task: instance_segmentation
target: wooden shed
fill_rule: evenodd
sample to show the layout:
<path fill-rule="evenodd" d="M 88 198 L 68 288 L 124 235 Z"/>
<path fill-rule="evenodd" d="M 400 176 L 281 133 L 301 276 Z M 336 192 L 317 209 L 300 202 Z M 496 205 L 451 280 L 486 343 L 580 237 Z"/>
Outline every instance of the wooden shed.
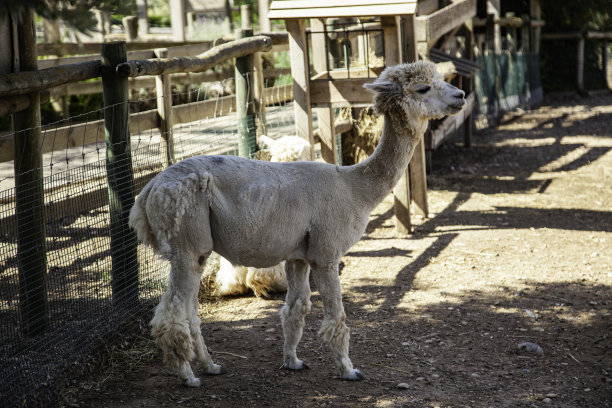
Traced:
<path fill-rule="evenodd" d="M 476 0 L 458 0 L 441 9 L 437 0 L 288 0 L 271 2 L 269 19 L 284 19 L 289 36 L 295 105 L 296 133 L 314 145 L 313 126 L 313 111 L 317 115 L 320 133 L 322 158 L 329 163 L 338 163 L 338 150 L 334 128 L 334 106 L 363 106 L 371 104 L 371 95 L 363 90 L 364 83 L 373 81 L 386 66 L 418 60 L 420 55 L 427 58 L 429 49 L 444 35 L 455 30 L 476 14 Z M 417 147 L 408 170 L 395 189 L 395 211 L 398 231 L 410 232 L 410 204 L 412 200 L 424 215 L 428 215 L 424 144 L 420 143 Z M 308 19 L 310 27 L 305 27 Z"/>

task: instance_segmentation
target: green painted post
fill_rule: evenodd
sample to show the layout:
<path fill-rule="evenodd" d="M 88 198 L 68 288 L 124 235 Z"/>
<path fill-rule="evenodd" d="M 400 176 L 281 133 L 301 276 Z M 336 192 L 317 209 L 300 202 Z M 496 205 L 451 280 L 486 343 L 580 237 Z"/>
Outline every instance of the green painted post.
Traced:
<path fill-rule="evenodd" d="M 129 212 L 134 202 L 134 181 L 131 158 L 129 127 L 128 79 L 116 75 L 116 65 L 127 61 L 125 42 L 102 43 L 101 58 L 101 66 L 103 86 L 104 116 L 106 148 L 106 163 L 108 183 L 110 222 L 112 269 L 112 281 L 113 303 L 125 306 L 135 305 L 138 301 L 138 278 L 137 239 L 135 233 L 128 225 Z"/>
<path fill-rule="evenodd" d="M 31 103 L 28 109 L 14 114 L 13 120 L 15 129 L 14 152 L 15 185 L 17 229 L 17 252 L 20 298 L 20 311 L 23 331 L 26 336 L 33 336 L 44 332 L 48 326 L 47 272 L 43 174 L 41 146 L 42 144 L 40 106 L 40 92 L 30 94 Z M 37 51 L 35 35 L 33 10 L 29 9 L 23 15 L 17 29 L 19 61 L 19 72 L 37 70 Z"/>
<path fill-rule="evenodd" d="M 252 157 L 257 150 L 256 137 L 255 115 L 254 92 L 254 56 L 252 54 L 242 57 L 236 58 L 235 63 L 236 104 L 238 125 L 239 141 L 239 155 L 242 157 Z M 252 29 L 238 29 L 236 32 L 236 39 L 250 37 L 254 34 Z"/>

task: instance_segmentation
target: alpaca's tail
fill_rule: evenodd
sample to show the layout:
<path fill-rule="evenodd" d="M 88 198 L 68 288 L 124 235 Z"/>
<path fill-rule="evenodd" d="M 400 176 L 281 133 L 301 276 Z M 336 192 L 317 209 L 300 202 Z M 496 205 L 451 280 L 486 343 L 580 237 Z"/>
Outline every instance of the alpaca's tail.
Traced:
<path fill-rule="evenodd" d="M 208 173 L 198 175 L 194 173 L 178 176 L 171 174 L 160 177 L 164 172 L 150 181 L 141 192 L 130 212 L 129 221 L 129 226 L 135 230 L 138 237 L 143 243 L 152 247 L 155 252 L 164 254 L 170 250 L 169 241 L 178 233 L 182 218 L 187 208 L 198 200 L 197 193 L 207 189 L 209 177 Z"/>
<path fill-rule="evenodd" d="M 138 239 L 146 245 L 151 245 L 157 252 L 158 246 L 149 222 L 146 211 L 146 204 L 151 188 L 151 184 L 147 184 L 141 192 L 135 202 L 130 211 L 129 220 L 129 226 L 136 231 Z"/>

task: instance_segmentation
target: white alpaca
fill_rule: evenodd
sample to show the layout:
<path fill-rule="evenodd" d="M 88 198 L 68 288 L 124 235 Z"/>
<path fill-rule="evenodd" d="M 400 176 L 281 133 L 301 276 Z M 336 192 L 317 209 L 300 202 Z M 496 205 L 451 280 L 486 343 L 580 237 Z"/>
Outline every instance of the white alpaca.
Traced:
<path fill-rule="evenodd" d="M 240 295 L 252 290 L 257 297 L 268 297 L 268 292 L 277 292 L 286 291 L 287 287 L 284 262 L 268 268 L 258 268 L 233 265 L 226 258 L 220 257 L 220 267 L 216 274 L 215 280 L 218 286 L 218 294 L 223 295 Z M 278 139 L 274 139 L 262 134 L 258 139 L 259 148 L 267 149 L 271 156 L 269 162 L 284 162 L 305 161 L 309 160 L 311 147 L 305 139 L 295 136 L 285 136 Z"/>
<path fill-rule="evenodd" d="M 250 288 L 257 297 L 268 297 L 269 292 L 279 292 L 286 291 L 287 287 L 285 269 L 285 261 L 274 266 L 266 268 L 257 268 L 238 265 L 233 265 L 226 259 L 220 256 L 220 267 L 216 275 L 216 282 L 218 286 L 218 291 L 220 295 L 237 295 L 246 293 Z"/>
<path fill-rule="evenodd" d="M 310 143 L 303 138 L 298 136 L 284 136 L 278 139 L 273 139 L 264 135 L 258 137 L 259 147 L 268 149 L 271 155 L 270 162 L 285 162 L 306 161 L 310 160 L 310 155 L 311 147 Z"/>
<path fill-rule="evenodd" d="M 284 332 L 283 368 L 300 371 L 308 366 L 295 355 L 310 304 L 309 269 L 323 301 L 324 317 L 319 333 L 330 346 L 335 363 L 343 379 L 360 380 L 365 376 L 354 367 L 349 357 L 349 331 L 343 306 L 338 271 L 340 258 L 359 240 L 366 228 L 370 213 L 389 193 L 407 167 L 415 146 L 422 138 L 429 119 L 459 112 L 465 103 L 463 92 L 443 81 L 432 62 L 420 62 L 387 68 L 375 82 L 366 86 L 374 95 L 374 109 L 385 117 L 382 137 L 372 156 L 357 165 L 344 167 L 315 162 L 273 163 L 228 156 L 201 156 L 189 158 L 171 166 L 159 174 L 144 187 L 130 213 L 130 223 L 141 240 L 170 261 L 171 267 L 169 284 L 151 322 L 153 335 L 163 351 L 165 360 L 189 386 L 200 386 L 200 381 L 192 372 L 190 362 L 195 355 L 209 374 L 220 374 L 221 367 L 214 364 L 204 344 L 197 312 L 197 294 L 204 263 L 213 250 L 235 264 L 267 268 L 286 260 L 287 293 L 285 306 L 279 311 Z"/>

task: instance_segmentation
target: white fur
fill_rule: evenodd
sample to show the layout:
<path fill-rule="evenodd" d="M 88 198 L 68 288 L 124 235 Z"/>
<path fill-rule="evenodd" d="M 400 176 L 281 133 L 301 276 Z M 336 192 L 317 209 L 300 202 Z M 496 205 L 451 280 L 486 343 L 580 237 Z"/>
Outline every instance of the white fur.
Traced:
<path fill-rule="evenodd" d="M 270 162 L 285 162 L 306 161 L 310 159 L 311 145 L 304 138 L 297 136 L 284 136 L 278 139 L 273 139 L 265 135 L 258 136 L 258 143 L 261 148 L 267 148 L 271 155 Z"/>
<path fill-rule="evenodd" d="M 257 268 L 234 265 L 224 258 L 220 256 L 220 268 L 216 275 L 216 282 L 219 287 L 218 291 L 220 295 L 240 295 L 252 290 L 257 297 L 268 297 L 268 292 L 279 292 L 286 291 L 287 287 L 285 272 L 285 262 L 268 268 Z M 309 159 L 311 146 L 305 139 L 295 136 L 285 136 L 278 139 L 274 139 L 262 134 L 258 139 L 259 148 L 266 148 L 271 154 L 270 162 L 284 162 L 305 161 Z"/>
<path fill-rule="evenodd" d="M 343 306 L 338 269 L 340 259 L 362 235 L 367 225 L 370 212 L 390 193 L 409 163 L 413 148 L 422 138 L 429 118 L 458 113 L 465 103 L 463 92 L 443 82 L 431 62 L 417 62 L 387 68 L 375 82 L 366 87 L 374 93 L 374 108 L 386 117 L 381 139 L 373 155 L 357 165 L 342 167 L 315 162 L 273 163 L 228 156 L 201 156 L 189 158 L 167 168 L 147 184 L 131 209 L 130 224 L 141 239 L 170 261 L 171 267 L 169 284 L 151 322 L 153 335 L 164 353 L 164 359 L 189 386 L 197 386 L 201 381 L 191 372 L 190 361 L 195 357 L 201 361 L 207 373 L 216 374 L 221 371 L 206 351 L 197 314 L 197 293 L 204 263 L 213 250 L 234 264 L 256 267 L 270 267 L 285 261 L 287 284 L 286 303 L 280 313 L 284 334 L 283 359 L 285 368 L 296 370 L 307 367 L 296 355 L 310 301 L 309 271 L 323 300 L 323 321 L 319 333 L 331 349 L 335 364 L 342 378 L 349 380 L 364 379 L 363 373 L 353 367 L 349 354 L 349 331 Z"/>
<path fill-rule="evenodd" d="M 237 295 L 246 293 L 251 289 L 257 297 L 268 297 L 270 292 L 279 292 L 286 291 L 287 287 L 284 261 L 277 265 L 267 268 L 261 268 L 247 267 L 239 265 L 233 265 L 226 259 L 220 256 L 220 267 L 216 275 L 216 282 L 218 286 L 218 291 L 220 295 Z"/>

